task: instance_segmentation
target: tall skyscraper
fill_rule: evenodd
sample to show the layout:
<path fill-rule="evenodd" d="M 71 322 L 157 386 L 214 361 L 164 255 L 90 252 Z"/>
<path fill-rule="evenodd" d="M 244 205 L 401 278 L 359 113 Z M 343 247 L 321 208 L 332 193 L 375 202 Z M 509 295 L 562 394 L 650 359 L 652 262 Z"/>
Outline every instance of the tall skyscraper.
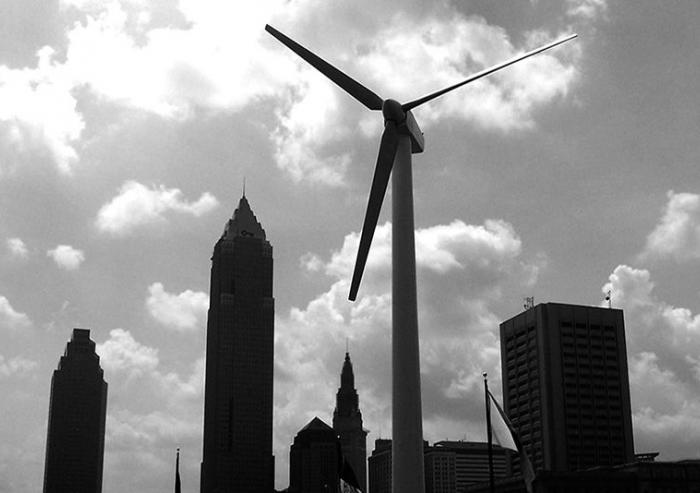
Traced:
<path fill-rule="evenodd" d="M 622 310 L 553 303 L 537 305 L 500 324 L 504 407 L 520 435 L 521 440 L 536 470 L 567 471 L 631 462 L 634 457 L 629 385 L 623 314 Z"/>
<path fill-rule="evenodd" d="M 266 240 L 265 232 L 253 213 L 244 195 L 215 247 L 212 258 L 210 296 L 207 331 L 203 457 L 201 472 L 201 493 L 272 493 L 274 484 L 274 461 L 272 450 L 274 301 L 272 294 L 273 261 L 271 244 Z"/>
<path fill-rule="evenodd" d="M 339 456 L 338 439 L 334 430 L 316 416 L 298 432 L 290 449 L 290 478 L 289 493 L 320 493 L 337 492 L 339 487 Z"/>
<path fill-rule="evenodd" d="M 338 436 L 340 441 L 342 453 L 352 468 L 358 480 L 361 491 L 366 492 L 366 438 L 367 432 L 363 428 L 362 417 L 359 407 L 359 397 L 354 385 L 354 376 L 352 364 L 348 353 L 346 351 L 343 367 L 341 373 L 341 384 L 336 397 L 336 405 L 333 417 L 333 428 Z"/>
<path fill-rule="evenodd" d="M 101 493 L 102 484 L 107 388 L 99 362 L 99 357 L 95 352 L 95 344 L 90 338 L 90 331 L 76 328 L 52 377 L 48 423 L 44 483 L 44 493 Z"/>

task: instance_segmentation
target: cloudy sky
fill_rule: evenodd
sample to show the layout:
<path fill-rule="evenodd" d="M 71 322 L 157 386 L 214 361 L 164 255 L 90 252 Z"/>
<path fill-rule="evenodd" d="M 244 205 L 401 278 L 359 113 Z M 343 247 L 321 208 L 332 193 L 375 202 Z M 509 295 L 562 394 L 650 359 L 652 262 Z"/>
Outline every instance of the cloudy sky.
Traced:
<path fill-rule="evenodd" d="M 613 2 L 606 0 L 329 1 L 303 0 L 237 3 L 211 0 L 1 0 L 0 5 L 0 394 L 0 493 L 41 490 L 50 380 L 73 327 L 91 328 L 109 387 L 103 492 L 154 492 L 172 489 L 175 447 L 182 447 L 183 491 L 198 491 L 201 454 L 203 357 L 211 250 L 237 204 L 246 180 L 246 195 L 274 247 L 276 312 L 274 442 L 277 488 L 288 485 L 288 448 L 296 432 L 315 415 L 330 422 L 345 346 L 349 342 L 370 451 L 376 438 L 390 436 L 390 222 L 384 210 L 357 303 L 347 302 L 349 281 L 383 122 L 305 65 L 262 29 L 267 22 L 316 51 L 382 96 L 409 101 L 571 31 L 580 38 L 417 109 L 414 113 L 426 135 L 426 151 L 413 160 L 425 439 L 483 439 L 481 371 L 487 370 L 500 391 L 498 323 L 522 310 L 523 298 L 596 305 L 611 288 L 614 306 L 625 309 L 636 450 L 660 452 L 664 460 L 700 457 L 700 160 L 699 127 L 700 5 L 696 0 Z"/>

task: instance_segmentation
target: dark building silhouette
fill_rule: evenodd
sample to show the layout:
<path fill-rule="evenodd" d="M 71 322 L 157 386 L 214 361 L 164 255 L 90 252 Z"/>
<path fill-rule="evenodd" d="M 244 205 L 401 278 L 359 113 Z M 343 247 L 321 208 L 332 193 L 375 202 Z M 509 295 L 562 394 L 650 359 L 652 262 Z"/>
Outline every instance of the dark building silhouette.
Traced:
<path fill-rule="evenodd" d="M 487 443 L 483 442 L 453 441 L 439 441 L 430 446 L 424 441 L 424 461 L 425 493 L 461 493 L 467 486 L 477 484 L 489 480 L 488 452 Z M 369 458 L 369 493 L 392 493 L 392 441 L 387 439 L 377 439 L 375 443 L 375 448 Z M 493 448 L 494 470 L 496 478 L 503 478 L 511 475 L 508 460 L 509 451 L 495 444 Z"/>
<path fill-rule="evenodd" d="M 629 386 L 623 314 L 622 310 L 552 303 L 537 305 L 502 323 L 500 327 L 504 408 L 517 430 L 536 471 L 572 471 L 631 462 L 634 458 Z"/>
<path fill-rule="evenodd" d="M 272 453 L 273 371 L 274 304 L 272 293 L 273 266 L 272 249 L 263 229 L 251 210 L 244 195 L 214 248 L 211 271 L 210 301 L 207 330 L 203 457 L 201 472 L 201 492 L 206 493 L 269 493 L 273 491 L 274 479 L 274 459 Z"/>
<path fill-rule="evenodd" d="M 104 442 L 107 396 L 107 387 L 95 348 L 95 344 L 90 338 L 90 331 L 76 328 L 52 377 L 48 423 L 44 481 L 44 493 L 100 493 L 102 488 Z"/>
<path fill-rule="evenodd" d="M 392 439 L 375 439 L 375 447 L 368 459 L 369 481 L 369 493 L 392 493 Z"/>
<path fill-rule="evenodd" d="M 435 443 L 430 447 L 426 448 L 424 461 L 425 467 L 426 493 L 461 493 L 468 485 L 489 481 L 488 444 L 484 442 L 456 441 L 441 441 Z M 497 479 L 509 476 L 508 450 L 494 444 L 493 451 L 494 474 Z"/>
<path fill-rule="evenodd" d="M 692 493 L 700 491 L 700 461 L 692 460 L 673 462 L 658 462 L 645 460 L 617 466 L 597 467 L 580 471 L 539 471 L 533 485 L 533 493 L 681 493 Z M 495 493 L 527 493 L 522 477 L 513 477 L 508 479 L 496 481 Z M 489 483 L 466 487 L 465 493 L 490 493 Z"/>
<path fill-rule="evenodd" d="M 362 416 L 359 407 L 359 397 L 354 385 L 354 376 L 352 364 L 347 351 L 341 373 L 341 384 L 336 396 L 336 405 L 333 417 L 333 429 L 339 438 L 343 455 L 345 459 L 349 464 L 354 472 L 362 491 L 366 493 L 366 465 L 367 461 L 366 446 L 366 439 L 367 431 L 363 429 Z"/>
<path fill-rule="evenodd" d="M 339 485 L 339 456 L 340 450 L 338 438 L 334 430 L 320 419 L 316 417 L 298 432 L 290 449 L 290 480 L 289 493 L 334 493 L 338 491 Z"/>

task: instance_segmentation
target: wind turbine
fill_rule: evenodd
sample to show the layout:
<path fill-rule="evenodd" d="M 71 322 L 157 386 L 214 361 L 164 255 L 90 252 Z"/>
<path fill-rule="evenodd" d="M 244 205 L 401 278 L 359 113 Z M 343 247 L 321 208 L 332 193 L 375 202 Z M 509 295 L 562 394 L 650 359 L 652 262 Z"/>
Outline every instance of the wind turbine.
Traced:
<path fill-rule="evenodd" d="M 357 294 L 390 176 L 392 177 L 392 436 L 392 491 L 399 493 L 423 493 L 424 487 L 422 417 L 417 311 L 411 153 L 421 153 L 424 148 L 423 134 L 412 114 L 411 110 L 444 94 L 522 60 L 575 38 L 575 33 L 479 72 L 458 83 L 404 104 L 392 99 L 383 99 L 375 93 L 269 25 L 264 28 L 272 35 L 370 110 L 383 110 L 384 126 L 361 235 L 349 296 L 350 301 L 356 300 Z"/>

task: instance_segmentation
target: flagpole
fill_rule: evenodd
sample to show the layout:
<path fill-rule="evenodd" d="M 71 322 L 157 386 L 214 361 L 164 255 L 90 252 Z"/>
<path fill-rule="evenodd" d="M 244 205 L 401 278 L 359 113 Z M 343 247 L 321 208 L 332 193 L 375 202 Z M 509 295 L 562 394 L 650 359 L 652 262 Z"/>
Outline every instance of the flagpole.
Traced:
<path fill-rule="evenodd" d="M 495 485 L 493 461 L 493 452 L 492 433 L 491 418 L 489 396 L 487 377 L 487 373 L 485 371 L 483 374 L 484 379 L 485 399 L 486 417 L 487 439 L 489 474 L 490 493 L 495 493 Z"/>

